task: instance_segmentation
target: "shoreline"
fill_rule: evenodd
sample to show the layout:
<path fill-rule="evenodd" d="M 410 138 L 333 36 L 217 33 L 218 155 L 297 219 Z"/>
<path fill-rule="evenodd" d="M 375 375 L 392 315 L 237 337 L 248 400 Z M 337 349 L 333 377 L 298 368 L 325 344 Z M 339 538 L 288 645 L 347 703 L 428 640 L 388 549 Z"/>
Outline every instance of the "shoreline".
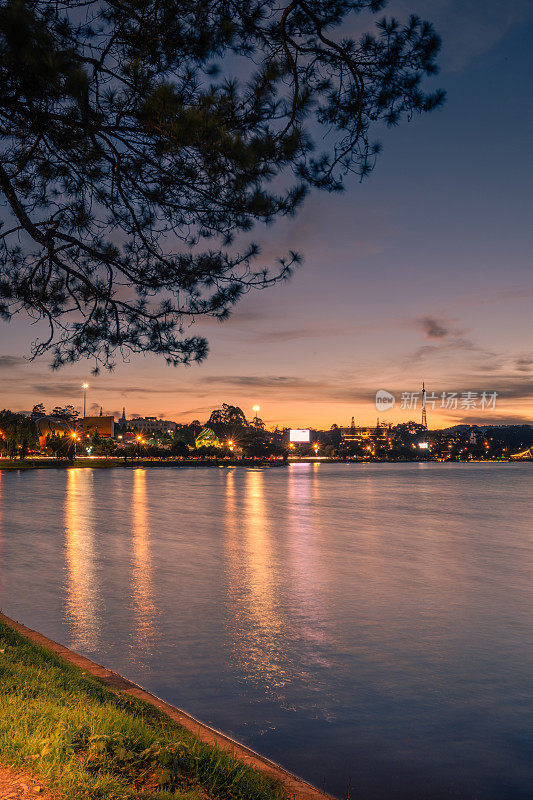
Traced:
<path fill-rule="evenodd" d="M 204 743 L 236 758 L 282 786 L 288 800 L 335 800 L 334 796 L 323 791 L 285 769 L 281 766 L 218 730 L 203 723 L 181 709 L 168 703 L 137 684 L 83 656 L 0 612 L 0 621 L 35 644 L 59 656 L 68 663 L 80 668 L 95 678 L 113 692 L 127 694 L 154 707 L 195 736 Z"/>
<path fill-rule="evenodd" d="M 188 468 L 233 466 L 246 466 L 277 467 L 286 466 L 286 462 L 264 459 L 234 460 L 186 459 L 178 461 L 170 459 L 166 460 L 157 460 L 147 459 L 133 460 L 125 462 L 124 459 L 85 459 L 81 458 L 74 461 L 60 460 L 31 459 L 10 461 L 0 461 L 0 470 L 8 471 L 42 469 L 55 469 L 59 470 L 76 468 L 107 469 L 118 468 L 125 469 L 148 468 Z"/>
<path fill-rule="evenodd" d="M 124 459 L 78 459 L 74 461 L 46 459 L 0 460 L 0 471 L 24 471 L 38 469 L 105 469 L 170 468 L 174 469 L 187 468 L 255 467 L 270 468 L 286 467 L 292 463 L 384 464 L 511 464 L 532 462 L 533 458 L 479 459 L 472 459 L 467 461 L 407 459 L 349 459 L 318 457 L 308 457 L 296 458 L 292 457 L 287 460 L 275 459 L 205 459 L 161 460 L 143 459 L 124 462 Z"/>

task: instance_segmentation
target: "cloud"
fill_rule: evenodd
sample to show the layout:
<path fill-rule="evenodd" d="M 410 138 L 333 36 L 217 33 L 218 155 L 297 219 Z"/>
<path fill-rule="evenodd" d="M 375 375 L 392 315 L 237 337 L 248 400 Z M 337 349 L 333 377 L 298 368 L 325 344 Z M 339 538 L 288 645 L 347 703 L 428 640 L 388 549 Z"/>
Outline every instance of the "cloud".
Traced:
<path fill-rule="evenodd" d="M 258 343 L 275 343 L 280 341 L 285 342 L 283 341 L 314 338 L 325 334 L 317 329 L 308 328 L 302 327 L 304 328 L 271 331 L 262 333 L 258 333 L 253 336 L 253 340 Z"/>
<path fill-rule="evenodd" d="M 175 386 L 165 388 L 161 386 L 147 385 L 117 385 L 111 382 L 107 384 L 102 382 L 94 389 L 98 394 L 105 393 L 110 393 L 119 394 L 125 398 L 129 395 L 142 394 L 156 395 L 175 394 L 177 390 Z M 35 383 L 30 386 L 30 390 L 40 394 L 49 395 L 61 395 L 67 397 L 76 397 L 81 396 L 81 390 L 78 383 L 74 380 L 71 382 L 56 382 L 52 381 L 40 383 Z M 101 404 L 96 404 L 99 410 Z"/>
<path fill-rule="evenodd" d="M 22 357 L 18 356 L 6 355 L 0 355 L 0 369 L 11 369 L 24 363 L 26 363 L 26 359 Z"/>
<path fill-rule="evenodd" d="M 186 409 L 186 410 L 174 412 L 169 415 L 171 420 L 182 418 L 188 421 L 198 417 L 198 415 L 209 414 L 213 411 L 213 404 L 198 407 Z"/>
<path fill-rule="evenodd" d="M 434 407 L 438 409 L 442 393 L 456 392 L 460 401 L 462 393 L 470 392 L 476 395 L 478 403 L 483 393 L 490 395 L 496 392 L 496 405 L 510 401 L 522 401 L 529 404 L 533 403 L 533 380 L 526 381 L 522 378 L 515 376 L 492 375 L 488 374 L 481 377 L 477 375 L 452 377 L 444 384 L 440 378 L 437 386 L 426 382 L 426 388 L 428 393 L 434 393 L 439 399 Z"/>
<path fill-rule="evenodd" d="M 448 336 L 451 332 L 450 328 L 444 321 L 431 317 L 421 317 L 418 321 L 428 339 L 439 339 Z"/>
<path fill-rule="evenodd" d="M 249 308 L 245 310 L 237 307 L 230 314 L 228 318 L 222 321 L 214 317 L 209 316 L 198 318 L 187 327 L 186 330 L 193 328 L 208 328 L 223 325 L 224 329 L 234 328 L 236 329 L 245 328 L 249 326 L 258 324 L 261 320 L 271 320 L 273 315 L 262 308 Z M 254 301 L 248 301 L 249 304 Z"/>
<path fill-rule="evenodd" d="M 423 361 L 427 361 L 429 358 L 434 359 L 437 357 L 446 356 L 452 353 L 456 353 L 459 351 L 467 351 L 485 352 L 476 347 L 470 340 L 461 338 L 454 338 L 443 341 L 440 345 L 424 345 L 406 357 L 406 363 L 412 365 Z"/>
<path fill-rule="evenodd" d="M 522 372 L 531 372 L 533 369 L 533 355 L 525 355 L 523 356 L 519 356 L 516 360 L 516 369 Z"/>
<path fill-rule="evenodd" d="M 300 398 L 302 402 L 313 400 L 321 402 L 373 402 L 376 390 L 375 385 L 370 388 L 354 383 L 353 377 L 348 378 L 344 376 L 324 376 L 322 380 L 312 380 L 295 376 L 277 375 L 258 376 L 248 375 L 231 375 L 227 376 L 206 376 L 201 379 L 201 383 L 210 386 L 221 386 L 228 392 L 247 390 L 256 393 L 265 393 L 278 399 L 285 399 L 295 400 Z"/>
<path fill-rule="evenodd" d="M 464 391 L 474 391 L 480 394 L 484 391 L 488 393 L 496 392 L 500 401 L 513 400 L 523 400 L 533 402 L 533 381 L 514 376 L 487 376 L 483 384 L 476 384 L 463 390 Z"/>
<path fill-rule="evenodd" d="M 253 337 L 254 341 L 260 343 L 273 343 L 304 339 L 321 338 L 326 338 L 351 335 L 374 329 L 379 326 L 376 324 L 371 325 L 362 325 L 315 327 L 305 327 L 290 329 L 283 329 L 256 333 Z"/>
<path fill-rule="evenodd" d="M 59 395 L 66 398 L 77 398 L 81 396 L 81 389 L 79 383 L 72 381 L 59 382 L 57 381 L 46 381 L 42 383 L 34 383 L 28 388 L 32 391 L 40 395 L 49 396 L 55 396 Z"/>
<path fill-rule="evenodd" d="M 467 336 L 465 331 L 456 326 L 453 320 L 446 320 L 432 315 L 428 315 L 423 317 L 415 318 L 410 323 L 423 333 L 425 339 L 431 342 L 418 348 L 405 358 L 405 363 L 412 365 L 432 358 L 443 357 L 450 355 L 456 355 L 461 352 L 476 354 L 477 358 L 487 359 L 496 357 L 495 353 L 488 351 L 477 345 Z"/>

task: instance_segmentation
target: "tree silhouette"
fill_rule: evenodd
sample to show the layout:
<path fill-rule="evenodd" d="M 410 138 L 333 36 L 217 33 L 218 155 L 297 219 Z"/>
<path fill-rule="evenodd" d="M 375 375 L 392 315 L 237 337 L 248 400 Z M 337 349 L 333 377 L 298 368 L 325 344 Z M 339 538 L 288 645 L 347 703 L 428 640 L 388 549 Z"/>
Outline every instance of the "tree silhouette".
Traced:
<path fill-rule="evenodd" d="M 379 11 L 383 0 L 286 0 L 165 0 L 6 0 L 0 7 L 0 195 L 6 211 L 0 233 L 0 312 L 6 320 L 21 311 L 48 323 L 48 335 L 33 344 L 34 356 L 51 350 L 53 367 L 85 357 L 110 369 L 117 354 L 154 351 L 173 364 L 204 359 L 208 348 L 205 338 L 187 333 L 188 323 L 204 315 L 224 319 L 243 292 L 269 286 L 289 276 L 300 255 L 290 252 L 273 265 L 258 263 L 259 247 L 242 236 L 255 224 L 295 212 L 309 187 L 338 191 L 347 172 L 368 176 L 379 150 L 372 127 L 394 124 L 440 105 L 443 92 L 425 93 L 420 86 L 424 76 L 434 74 L 439 41 L 431 25 L 413 16 L 405 23 L 381 19 L 357 40 L 340 36 L 338 28 L 352 13 Z"/>
<path fill-rule="evenodd" d="M 222 408 L 213 410 L 207 423 L 206 424 L 210 427 L 215 426 L 230 427 L 245 427 L 249 425 L 241 408 L 229 404 L 223 403 Z"/>
<path fill-rule="evenodd" d="M 75 422 L 78 416 L 79 416 L 79 412 L 71 405 L 67 405 L 64 407 L 58 406 L 53 409 L 51 415 L 56 418 L 63 421 L 68 422 Z"/>
<path fill-rule="evenodd" d="M 16 413 L 5 409 L 0 412 L 0 429 L 2 437 L 5 441 L 10 457 L 16 457 L 19 447 L 25 445 L 27 453 L 28 447 L 35 448 L 38 443 L 38 436 L 36 426 L 33 420 L 24 414 Z"/>

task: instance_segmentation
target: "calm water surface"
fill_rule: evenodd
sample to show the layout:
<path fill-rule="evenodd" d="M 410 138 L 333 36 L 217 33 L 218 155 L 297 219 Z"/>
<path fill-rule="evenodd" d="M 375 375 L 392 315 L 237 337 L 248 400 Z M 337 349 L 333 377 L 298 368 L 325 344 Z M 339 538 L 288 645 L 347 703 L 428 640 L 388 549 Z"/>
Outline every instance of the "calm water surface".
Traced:
<path fill-rule="evenodd" d="M 116 670 L 341 797 L 387 800 L 533 798 L 532 640 L 533 465 L 343 464 L 297 464 L 270 470 L 238 468 L 36 471 L 0 474 L 0 605 L 5 613 Z"/>

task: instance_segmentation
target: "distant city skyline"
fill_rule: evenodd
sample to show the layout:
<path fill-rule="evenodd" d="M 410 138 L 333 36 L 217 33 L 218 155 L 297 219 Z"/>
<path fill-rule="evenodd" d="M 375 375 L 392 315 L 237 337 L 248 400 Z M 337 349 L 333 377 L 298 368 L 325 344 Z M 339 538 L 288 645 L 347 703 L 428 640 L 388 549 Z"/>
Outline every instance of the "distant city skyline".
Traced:
<path fill-rule="evenodd" d="M 528 424 L 528 420 L 519 419 L 502 422 L 502 417 L 497 413 L 498 393 L 485 391 L 445 392 L 439 393 L 428 390 L 425 408 L 428 416 L 427 427 L 431 430 L 462 423 L 473 425 Z M 302 424 L 298 424 L 292 419 L 270 418 L 264 415 L 276 409 L 263 408 L 256 404 L 250 408 L 237 402 L 228 401 L 229 404 L 239 406 L 251 423 L 256 416 L 263 420 L 268 428 L 280 427 L 328 429 L 335 424 L 341 427 L 348 427 L 352 424 L 367 426 L 374 424 L 396 424 L 409 421 L 425 424 L 426 416 L 423 416 L 422 389 L 404 392 L 395 397 L 394 410 L 386 410 L 374 400 L 374 417 L 366 421 L 352 414 L 351 418 L 313 424 L 304 424 L 305 420 L 299 420 Z M 204 424 L 212 412 L 223 403 L 177 413 L 175 418 L 163 412 L 155 413 L 151 410 L 145 411 L 129 411 L 124 405 L 122 409 L 107 409 L 99 402 L 87 402 L 87 417 L 95 419 L 100 416 L 131 420 L 140 419 L 160 419 L 185 424 L 197 419 Z M 64 398 L 45 406 L 46 413 L 51 414 L 54 407 L 63 405 L 72 405 L 79 413 L 80 419 L 84 416 L 82 403 L 77 403 L 74 397 L 67 402 Z M 31 404 L 26 408 L 10 409 L 29 414 L 36 404 Z"/>
<path fill-rule="evenodd" d="M 34 403 L 82 405 L 81 383 L 88 381 L 87 407 L 119 415 L 124 405 L 134 414 L 163 416 L 178 422 L 205 417 L 224 402 L 239 405 L 250 419 L 257 403 L 266 424 L 323 427 L 348 424 L 353 414 L 360 425 L 376 423 L 375 393 L 380 388 L 396 394 L 419 391 L 423 379 L 429 392 L 497 392 L 495 410 L 428 409 L 429 427 L 443 427 L 460 422 L 495 424 L 533 421 L 533 386 L 530 174 L 533 158 L 528 140 L 533 112 L 529 97 L 530 43 L 533 32 L 532 6 L 519 1 L 508 7 L 494 1 L 485 4 L 481 21 L 476 3 L 400 1 L 389 4 L 386 14 L 416 12 L 433 21 L 443 38 L 442 71 L 429 85 L 445 87 L 449 97 L 443 109 L 383 135 L 384 151 L 371 178 L 361 185 L 351 179 L 342 195 L 312 194 L 297 217 L 255 232 L 266 264 L 291 248 L 303 252 L 306 261 L 289 283 L 247 295 L 226 323 L 204 322 L 193 329 L 208 336 L 212 352 L 202 365 L 173 369 L 155 357 L 133 358 L 129 364 L 118 363 L 114 373 L 91 376 L 89 363 L 80 363 L 51 373 L 45 360 L 29 363 L 24 357 L 42 330 L 21 317 L 9 325 L 1 323 L 0 373 L 2 377 L 2 407 L 28 411 Z M 378 416 L 393 423 L 420 418 L 420 410 L 402 410 L 398 402 L 393 410 Z"/>

